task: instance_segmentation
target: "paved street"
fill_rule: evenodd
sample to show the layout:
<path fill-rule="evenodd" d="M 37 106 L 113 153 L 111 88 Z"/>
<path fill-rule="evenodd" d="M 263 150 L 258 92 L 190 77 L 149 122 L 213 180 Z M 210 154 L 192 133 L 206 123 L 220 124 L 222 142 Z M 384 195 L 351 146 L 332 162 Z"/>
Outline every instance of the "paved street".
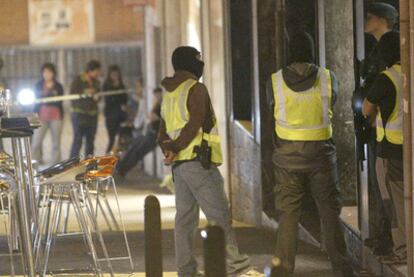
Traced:
<path fill-rule="evenodd" d="M 175 276 L 173 224 L 175 210 L 174 203 L 174 196 L 167 191 L 158 187 L 159 182 L 140 172 L 134 171 L 118 186 L 120 198 L 122 214 L 125 221 L 132 252 L 135 269 L 135 276 L 144 276 L 144 253 L 143 212 L 145 195 L 154 194 L 160 199 L 162 210 L 163 243 L 164 271 L 171 273 L 164 276 Z M 241 250 L 251 256 L 253 265 L 257 266 L 259 270 L 263 270 L 270 260 L 275 241 L 274 231 L 260 230 L 235 222 L 236 232 Z M 82 239 L 78 237 L 60 238 L 56 241 L 56 246 L 51 259 L 52 269 L 75 269 L 88 268 L 89 260 Z M 330 276 L 329 263 L 325 254 L 311 246 L 302 243 L 299 247 L 299 253 L 297 259 L 297 265 L 296 276 Z M 105 231 L 104 235 L 110 255 L 117 256 L 125 254 L 121 232 L 108 231 L 108 227 L 102 215 L 99 220 L 100 227 Z M 126 262 L 115 262 L 114 267 L 118 276 L 131 276 Z M 9 276 L 9 263 L 7 258 L 0 258 L 0 276 Z M 200 237 L 197 237 L 195 255 L 202 266 L 202 242 Z M 75 217 L 71 212 L 69 227 L 69 231 L 75 231 L 77 227 Z M 0 240 L 0 248 L 2 253 L 6 248 L 4 235 Z M 203 218 L 199 227 L 205 226 L 206 222 Z M 113 195 L 109 197 L 112 206 L 114 203 Z"/>

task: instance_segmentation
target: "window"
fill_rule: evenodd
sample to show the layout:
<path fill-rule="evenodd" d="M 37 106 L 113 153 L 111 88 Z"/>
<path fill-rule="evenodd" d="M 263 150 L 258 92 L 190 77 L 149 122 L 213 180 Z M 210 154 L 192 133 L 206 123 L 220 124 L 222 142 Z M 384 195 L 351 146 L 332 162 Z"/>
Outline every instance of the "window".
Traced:
<path fill-rule="evenodd" d="M 251 1 L 241 0 L 234 0 L 229 1 L 230 9 L 230 58 L 232 74 L 232 101 L 233 115 L 235 120 L 246 121 L 252 122 L 252 109 L 253 87 L 253 81 L 252 70 L 253 66 L 252 61 L 252 5 Z"/>

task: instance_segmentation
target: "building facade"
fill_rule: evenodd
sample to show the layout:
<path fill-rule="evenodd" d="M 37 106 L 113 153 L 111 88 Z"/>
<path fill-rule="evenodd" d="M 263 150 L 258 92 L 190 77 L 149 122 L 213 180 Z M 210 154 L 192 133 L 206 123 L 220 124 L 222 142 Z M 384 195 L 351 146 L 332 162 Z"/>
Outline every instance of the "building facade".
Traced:
<path fill-rule="evenodd" d="M 346 1 L 337 0 L 331 1 L 317 0 L 313 1 L 253 0 L 157 0 L 155 6 L 150 8 L 151 22 L 145 26 L 146 50 L 156 51 L 146 64 L 154 69 L 148 72 L 147 80 L 150 85 L 155 86 L 163 76 L 172 75 L 171 60 L 172 51 L 179 45 L 191 45 L 201 50 L 206 66 L 203 81 L 209 89 L 214 107 L 218 115 L 220 132 L 224 142 L 225 164 L 221 169 L 225 177 L 227 190 L 231 204 L 234 219 L 258 226 L 277 227 L 277 214 L 274 210 L 274 182 L 271 159 L 272 150 L 272 130 L 266 129 L 266 115 L 263 108 L 267 103 L 265 92 L 266 83 L 272 73 L 286 65 L 286 46 L 288 36 L 298 30 L 305 30 L 314 37 L 317 48 L 317 63 L 334 71 L 339 82 L 339 95 L 334 110 L 334 138 L 337 149 L 340 188 L 345 206 L 344 221 L 349 230 L 348 239 L 352 246 L 354 257 L 366 267 L 369 262 L 362 241 L 370 236 L 371 219 L 375 214 L 370 205 L 367 175 L 367 160 L 357 162 L 351 101 L 352 95 L 358 80 L 356 76 L 358 61 L 364 58 L 363 14 L 364 6 L 371 2 L 362 0 Z M 412 0 L 400 1 L 389 0 L 390 5 L 406 7 L 405 12 L 401 10 L 402 43 L 406 61 L 412 58 L 412 36 L 414 4 Z M 306 219 L 302 221 L 301 236 L 317 244 L 321 241 L 314 204 L 309 200 Z M 403 62 L 407 81 L 412 79 L 411 64 Z M 412 82 L 406 82 L 407 102 L 411 104 L 408 91 L 413 87 Z M 407 214 L 412 216 L 412 199 L 407 204 Z M 164 171 L 160 159 L 157 163 L 162 176 Z M 406 171 L 411 172 L 411 163 L 406 163 Z M 411 145 L 412 141 L 408 134 L 405 143 Z M 412 183 L 411 177 L 407 177 L 406 186 Z M 409 244 L 413 245 L 411 231 Z M 408 189 L 407 196 L 413 197 Z"/>

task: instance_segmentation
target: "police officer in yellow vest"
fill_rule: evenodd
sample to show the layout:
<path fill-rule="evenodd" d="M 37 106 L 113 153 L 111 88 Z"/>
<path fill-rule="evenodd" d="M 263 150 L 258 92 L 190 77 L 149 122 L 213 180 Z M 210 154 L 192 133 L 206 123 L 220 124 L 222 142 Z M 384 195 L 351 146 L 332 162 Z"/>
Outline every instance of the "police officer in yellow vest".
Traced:
<path fill-rule="evenodd" d="M 376 127 L 377 143 L 377 176 L 383 201 L 390 206 L 392 222 L 392 235 L 394 252 L 391 257 L 386 257 L 384 262 L 393 263 L 406 263 L 406 246 L 404 204 L 403 169 L 403 150 L 402 146 L 403 142 L 403 92 L 400 59 L 400 45 L 399 32 L 392 31 L 385 34 L 379 42 L 378 48 L 386 63 L 387 69 L 383 71 L 375 81 L 366 98 L 363 105 L 363 113 Z"/>
<path fill-rule="evenodd" d="M 341 207 L 337 197 L 339 193 L 337 187 L 338 182 L 335 145 L 332 140 L 332 124 L 331 120 L 333 113 L 332 107 L 336 97 L 338 86 L 335 76 L 330 70 L 316 66 L 314 60 L 314 45 L 312 37 L 304 32 L 299 32 L 290 38 L 289 43 L 290 65 L 272 75 L 268 85 L 267 93 L 269 105 L 269 124 L 273 131 L 274 139 L 274 146 L 273 159 L 276 183 L 275 194 L 276 209 L 280 216 L 277 237 L 275 256 L 281 260 L 281 265 L 289 276 L 293 274 L 297 247 L 298 222 L 301 216 L 301 211 L 305 193 L 309 190 L 316 203 L 321 220 L 322 231 L 327 252 L 329 256 L 335 276 L 354 276 L 340 224 L 339 217 Z"/>
<path fill-rule="evenodd" d="M 224 190 L 223 179 L 217 167 L 223 163 L 220 140 L 217 128 L 217 122 L 207 89 L 199 80 L 203 73 L 204 64 L 201 60 L 200 52 L 193 47 L 183 46 L 174 50 L 172 57 L 172 62 L 175 72 L 173 77 L 165 78 L 161 83 L 167 91 L 164 96 L 161 109 L 161 120 L 158 141 L 165 155 L 165 163 L 172 166 L 176 195 L 175 245 L 178 276 L 183 277 L 203 276 L 197 269 L 197 263 L 193 255 L 192 243 L 199 219 L 199 207 L 203 211 L 209 222 L 217 224 L 222 227 L 226 235 L 227 247 L 227 260 L 229 276 L 265 276 L 250 268 L 249 257 L 239 253 L 237 245 L 231 225 L 231 221 L 228 203 Z"/>

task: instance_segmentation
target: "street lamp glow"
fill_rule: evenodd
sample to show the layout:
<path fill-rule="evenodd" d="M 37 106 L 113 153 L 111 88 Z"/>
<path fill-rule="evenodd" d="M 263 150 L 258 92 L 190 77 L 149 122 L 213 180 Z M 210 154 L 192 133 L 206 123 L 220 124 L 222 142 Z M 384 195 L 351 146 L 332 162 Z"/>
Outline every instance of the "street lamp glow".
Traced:
<path fill-rule="evenodd" d="M 18 102 L 22 105 L 30 105 L 34 103 L 35 99 L 35 94 L 33 90 L 26 88 L 21 90 L 20 90 L 17 96 L 17 98 Z"/>

